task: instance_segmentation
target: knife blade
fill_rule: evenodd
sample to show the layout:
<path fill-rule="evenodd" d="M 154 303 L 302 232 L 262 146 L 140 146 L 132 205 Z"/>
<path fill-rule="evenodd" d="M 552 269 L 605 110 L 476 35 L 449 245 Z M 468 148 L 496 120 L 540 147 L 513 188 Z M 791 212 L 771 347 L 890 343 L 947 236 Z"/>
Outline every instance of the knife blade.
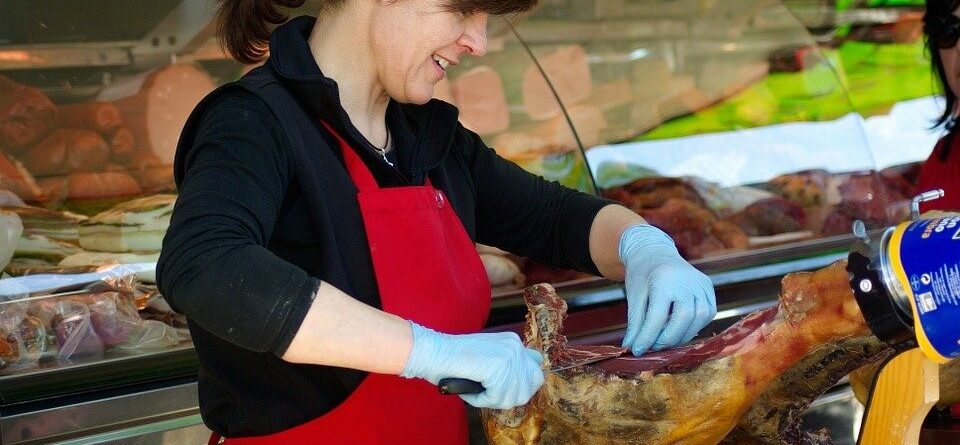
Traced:
<path fill-rule="evenodd" d="M 485 389 L 481 383 L 473 380 L 462 378 L 444 378 L 439 381 L 437 386 L 441 394 L 449 395 L 450 394 L 475 394 L 483 392 Z M 558 372 L 564 370 L 596 363 L 607 360 L 619 357 L 622 353 L 617 355 L 609 354 L 585 358 L 568 363 L 561 366 L 551 368 L 548 372 Z"/>

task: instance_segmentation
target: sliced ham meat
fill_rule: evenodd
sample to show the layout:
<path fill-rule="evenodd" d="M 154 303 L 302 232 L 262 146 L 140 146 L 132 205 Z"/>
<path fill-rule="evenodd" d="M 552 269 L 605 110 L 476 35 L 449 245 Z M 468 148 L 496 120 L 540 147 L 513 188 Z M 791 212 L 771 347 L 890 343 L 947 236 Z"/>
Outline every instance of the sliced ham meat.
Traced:
<path fill-rule="evenodd" d="M 481 135 L 486 135 L 500 132 L 505 130 L 509 127 L 510 121 L 506 96 L 500 75 L 489 66 L 479 66 L 464 73 L 452 81 L 451 90 L 456 104 L 459 104 L 460 120 L 465 127 Z"/>
<path fill-rule="evenodd" d="M 537 66 L 532 63 L 527 69 L 524 74 L 521 88 L 524 108 L 529 116 L 535 120 L 544 120 L 561 114 L 561 109 L 550 87 L 551 84 L 565 106 L 569 106 L 588 99 L 592 92 L 592 80 L 586 52 L 581 45 L 570 45 L 561 47 L 545 55 L 539 59 L 540 65 L 550 81 L 550 85 L 546 82 Z"/>
<path fill-rule="evenodd" d="M 720 443 L 732 430 L 755 443 L 830 443 L 824 433 L 800 435 L 796 426 L 797 418 L 788 414 L 804 411 L 808 402 L 832 386 L 847 371 L 881 357 L 886 348 L 875 343 L 850 289 L 844 260 L 818 271 L 790 274 L 784 278 L 778 306 L 751 314 L 718 335 L 674 349 L 649 353 L 640 357 L 620 356 L 622 349 L 609 346 L 568 346 L 561 330 L 567 306 L 549 285 L 542 284 L 526 289 L 524 296 L 529 311 L 525 333 L 526 343 L 545 354 L 544 369 L 557 369 L 591 355 L 604 354 L 614 357 L 602 362 L 547 373 L 544 386 L 527 405 L 508 410 L 482 410 L 482 416 L 488 439 L 492 445 L 663 444 L 709 445 Z M 774 431 L 769 442 L 757 438 L 761 433 Z M 765 416 L 782 416 L 772 423 Z"/>
<path fill-rule="evenodd" d="M 216 87 L 213 79 L 204 71 L 190 64 L 173 64 L 152 72 L 118 82 L 103 90 L 98 97 L 98 101 L 111 101 L 119 111 L 123 122 L 132 132 L 138 149 L 155 153 L 165 164 L 172 164 L 178 139 L 183 126 L 190 113 L 199 102 L 204 97 Z"/>
<path fill-rule="evenodd" d="M 547 142 L 549 146 L 556 147 L 555 151 L 565 152 L 575 150 L 579 147 L 578 140 L 586 149 L 603 143 L 600 134 L 608 125 L 602 111 L 599 107 L 591 105 L 576 105 L 567 107 L 569 119 L 563 115 L 555 116 L 537 126 L 530 132 L 531 136 Z M 570 127 L 571 121 L 578 134 L 574 134 Z"/>

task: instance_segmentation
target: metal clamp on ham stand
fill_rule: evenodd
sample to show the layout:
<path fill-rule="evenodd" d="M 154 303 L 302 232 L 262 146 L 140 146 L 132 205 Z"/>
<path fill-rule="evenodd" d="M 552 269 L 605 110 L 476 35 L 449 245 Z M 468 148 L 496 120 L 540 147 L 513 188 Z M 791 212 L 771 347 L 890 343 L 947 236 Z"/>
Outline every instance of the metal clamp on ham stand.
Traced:
<path fill-rule="evenodd" d="M 960 264 L 960 216 L 919 219 L 919 203 L 943 197 L 943 190 L 936 190 L 914 197 L 912 204 L 912 221 L 886 229 L 879 240 L 870 240 L 861 221 L 856 222 L 853 233 L 863 240 L 850 250 L 847 269 L 851 275 L 850 283 L 861 311 L 874 335 L 902 351 L 883 365 L 871 388 L 858 443 L 865 445 L 918 444 L 922 425 L 926 415 L 939 398 L 939 365 L 960 356 Z"/>

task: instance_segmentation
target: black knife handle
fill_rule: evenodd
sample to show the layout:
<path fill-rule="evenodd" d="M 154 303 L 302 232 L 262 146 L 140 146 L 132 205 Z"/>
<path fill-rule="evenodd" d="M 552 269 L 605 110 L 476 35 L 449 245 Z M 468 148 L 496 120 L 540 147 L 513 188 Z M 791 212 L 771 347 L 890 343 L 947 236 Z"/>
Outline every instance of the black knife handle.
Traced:
<path fill-rule="evenodd" d="M 472 380 L 461 378 L 443 378 L 438 383 L 438 387 L 441 394 L 474 394 L 483 392 L 485 389 L 481 383 Z"/>

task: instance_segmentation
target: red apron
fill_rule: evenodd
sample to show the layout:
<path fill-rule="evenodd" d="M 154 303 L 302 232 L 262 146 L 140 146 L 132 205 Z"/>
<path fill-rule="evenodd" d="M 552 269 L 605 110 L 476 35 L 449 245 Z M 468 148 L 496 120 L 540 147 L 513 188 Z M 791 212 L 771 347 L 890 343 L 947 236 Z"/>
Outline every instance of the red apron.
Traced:
<path fill-rule="evenodd" d="M 938 143 L 927 161 L 923 163 L 918 179 L 918 192 L 924 192 L 939 188 L 945 190 L 945 196 L 937 200 L 921 203 L 921 212 L 932 210 L 942 210 L 953 211 L 960 210 L 960 135 L 943 137 Z M 942 151 L 950 149 L 946 159 L 942 159 Z M 949 148 L 945 145 L 952 142 L 953 146 Z"/>
<path fill-rule="evenodd" d="M 348 172 L 359 191 L 357 195 L 371 252 L 383 310 L 445 333 L 458 334 L 478 332 L 483 326 L 489 313 L 491 291 L 487 276 L 474 245 L 442 192 L 432 187 L 429 181 L 424 185 L 381 189 L 361 159 L 332 128 L 324 123 L 338 141 Z M 407 379 L 392 375 L 370 374 L 342 404 L 325 415 L 299 426 L 267 436 L 227 439 L 223 443 L 239 445 L 294 444 L 466 444 L 468 440 L 466 412 L 462 400 L 458 396 L 441 395 L 436 387 L 421 379 Z"/>

